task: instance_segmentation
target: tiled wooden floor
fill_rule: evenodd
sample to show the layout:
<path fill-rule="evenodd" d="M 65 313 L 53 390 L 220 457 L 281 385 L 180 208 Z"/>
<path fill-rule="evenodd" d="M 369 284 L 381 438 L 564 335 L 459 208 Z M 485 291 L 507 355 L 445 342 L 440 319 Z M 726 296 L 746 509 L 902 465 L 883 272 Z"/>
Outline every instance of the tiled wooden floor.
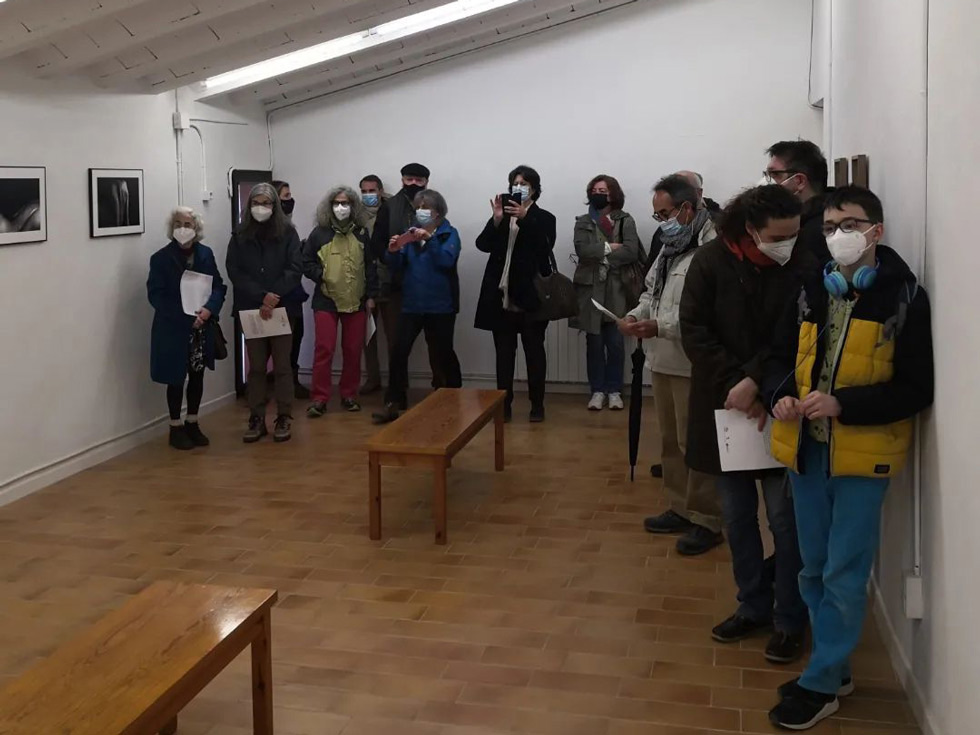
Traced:
<path fill-rule="evenodd" d="M 385 469 L 385 541 L 367 540 L 367 460 L 360 448 L 372 429 L 367 415 L 330 414 L 317 422 L 299 419 L 290 445 L 242 446 L 243 409 L 229 409 L 206 422 L 213 448 L 184 455 L 156 442 L 0 510 L 0 680 L 14 675 L 153 580 L 162 578 L 279 588 L 281 600 L 272 617 L 277 732 L 287 735 L 482 735 L 517 733 L 548 735 L 694 735 L 774 732 L 765 718 L 776 686 L 800 668 L 779 669 L 764 662 L 761 638 L 735 647 L 712 643 L 708 629 L 733 609 L 732 571 L 724 548 L 696 560 L 677 557 L 671 539 L 644 534 L 640 520 L 664 506 L 658 486 L 641 466 L 636 484 L 627 482 L 625 413 L 588 414 L 581 396 L 550 399 L 548 423 L 530 427 L 519 402 L 516 422 L 508 427 L 508 470 L 494 474 L 490 430 L 459 455 L 450 479 L 450 546 L 434 547 L 430 514 L 431 479 L 425 472 Z M 873 629 L 853 662 L 860 693 L 843 704 L 839 717 L 812 731 L 824 735 L 918 735 L 906 701 Z M 245 735 L 250 732 L 249 661 L 243 657 L 186 709 L 180 725 L 183 735 Z M 650 465 L 656 427 L 646 426 L 641 465 Z"/>

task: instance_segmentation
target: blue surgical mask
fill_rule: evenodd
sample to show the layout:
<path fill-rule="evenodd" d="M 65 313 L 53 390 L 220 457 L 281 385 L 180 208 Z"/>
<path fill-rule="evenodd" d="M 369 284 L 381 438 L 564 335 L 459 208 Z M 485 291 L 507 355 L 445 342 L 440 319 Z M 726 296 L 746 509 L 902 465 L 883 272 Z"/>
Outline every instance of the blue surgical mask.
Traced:
<path fill-rule="evenodd" d="M 660 230 L 664 236 L 668 236 L 669 237 L 681 234 L 690 225 L 682 225 L 678 220 L 676 216 L 660 224 Z"/>
<path fill-rule="evenodd" d="M 521 195 L 522 201 L 526 202 L 531 198 L 530 189 L 529 185 L 515 185 L 511 187 L 511 195 Z"/>
<path fill-rule="evenodd" d="M 428 209 L 418 209 L 416 212 L 416 220 L 418 224 L 424 227 L 432 223 L 434 219 L 432 211 Z"/>
<path fill-rule="evenodd" d="M 367 193 L 362 195 L 364 205 L 369 207 L 373 207 L 378 205 L 380 200 L 379 194 L 375 193 Z"/>

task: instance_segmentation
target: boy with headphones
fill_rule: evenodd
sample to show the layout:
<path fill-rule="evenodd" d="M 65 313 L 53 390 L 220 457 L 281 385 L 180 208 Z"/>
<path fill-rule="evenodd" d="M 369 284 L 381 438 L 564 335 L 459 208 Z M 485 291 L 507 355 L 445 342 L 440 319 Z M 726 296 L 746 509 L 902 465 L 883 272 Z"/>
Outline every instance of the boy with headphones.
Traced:
<path fill-rule="evenodd" d="M 914 433 L 914 417 L 933 402 L 933 364 L 928 296 L 899 254 L 879 242 L 885 233 L 880 199 L 867 189 L 847 185 L 830 193 L 825 203 L 823 231 L 833 260 L 805 283 L 800 297 L 777 331 L 763 386 L 764 399 L 775 420 L 772 431 L 772 455 L 790 468 L 803 569 L 799 582 L 812 622 L 813 651 L 802 676 L 779 687 L 780 703 L 770 712 L 770 720 L 780 728 L 806 730 L 838 711 L 838 697 L 854 692 L 848 660 L 860 639 L 866 605 L 866 589 L 879 539 L 880 514 L 889 479 L 902 469 Z"/>

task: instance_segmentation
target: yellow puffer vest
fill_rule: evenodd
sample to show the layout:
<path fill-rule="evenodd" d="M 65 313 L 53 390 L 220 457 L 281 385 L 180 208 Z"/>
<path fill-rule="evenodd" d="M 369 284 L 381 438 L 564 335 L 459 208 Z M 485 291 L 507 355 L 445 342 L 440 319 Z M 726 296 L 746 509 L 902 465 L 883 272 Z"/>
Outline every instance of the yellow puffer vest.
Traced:
<path fill-rule="evenodd" d="M 911 419 L 880 426 L 861 426 L 845 425 L 833 418 L 830 427 L 830 471 L 832 476 L 893 477 L 904 467 L 912 438 L 914 425 Z M 893 362 L 895 346 L 894 334 L 886 338 L 884 323 L 852 318 L 846 327 L 845 342 L 831 381 L 831 392 L 837 389 L 880 384 L 891 380 L 894 372 Z M 795 375 L 798 388 L 798 397 L 802 399 L 813 390 L 812 382 L 819 350 L 815 340 L 821 338 L 816 322 L 804 320 L 800 327 Z M 798 454 L 802 436 L 802 421 L 786 422 L 775 421 L 772 428 L 771 449 L 774 458 L 794 471 L 798 469 Z"/>

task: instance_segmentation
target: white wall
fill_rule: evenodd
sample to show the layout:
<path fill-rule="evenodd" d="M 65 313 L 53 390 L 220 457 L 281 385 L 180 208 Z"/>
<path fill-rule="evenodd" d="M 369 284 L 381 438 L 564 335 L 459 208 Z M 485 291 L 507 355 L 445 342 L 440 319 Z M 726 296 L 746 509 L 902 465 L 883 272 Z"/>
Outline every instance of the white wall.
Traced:
<path fill-rule="evenodd" d="M 4 142 L 4 164 L 47 167 L 48 242 L 0 248 L 0 308 L 7 316 L 0 324 L 3 354 L 0 358 L 0 504 L 113 454 L 140 437 L 135 432 L 166 415 L 164 389 L 149 380 L 149 333 L 152 314 L 144 292 L 150 254 L 165 244 L 165 219 L 177 200 L 176 146 L 172 123 L 175 95 L 129 96 L 101 93 L 4 91 L 0 97 L 0 137 Z M 209 156 L 209 185 L 217 196 L 211 204 L 187 200 L 209 219 L 207 241 L 214 246 L 222 263 L 230 225 L 230 206 L 224 183 L 226 169 L 235 162 L 244 167 L 269 166 L 265 120 L 261 119 L 243 127 L 202 123 Z M 88 171 L 89 167 L 143 168 L 146 194 L 146 235 L 91 240 L 88 223 Z M 227 394 L 234 388 L 230 361 L 206 379 L 205 402 Z M 187 146 L 189 191 L 200 191 L 200 145 L 195 139 Z M 198 105 L 188 107 L 196 116 L 216 118 L 217 111 Z"/>
<path fill-rule="evenodd" d="M 276 113 L 272 119 L 277 176 L 288 179 L 298 200 L 297 225 L 308 233 L 316 200 L 336 181 L 355 185 L 364 173 L 378 172 L 390 188 L 397 189 L 400 165 L 418 159 L 433 170 L 431 185 L 447 195 L 451 220 L 463 237 L 464 251 L 460 264 L 463 300 L 456 345 L 467 377 L 494 375 L 493 340 L 471 328 L 485 257 L 472 245 L 489 215 L 489 198 L 505 188 L 507 171 L 519 162 L 535 166 L 544 178 L 542 205 L 559 217 L 559 264 L 568 273 L 573 221 L 584 209 L 584 188 L 591 176 L 603 172 L 619 177 L 627 194 L 627 210 L 633 213 L 647 242 L 654 230 L 648 193 L 657 177 L 683 167 L 703 172 L 708 195 L 722 200 L 759 178 L 765 165 L 764 150 L 776 140 L 800 137 L 820 140 L 820 113 L 807 106 L 810 4 L 772 0 L 675 0 L 639 3 L 606 14 Z M 584 347 L 575 335 L 558 344 L 556 332 L 569 330 L 553 324 L 548 348 L 573 356 L 572 367 L 563 375 L 552 360 L 549 379 L 585 380 Z M 423 349 L 416 352 L 417 366 L 424 365 Z M 310 364 L 310 343 L 303 364 Z"/>

